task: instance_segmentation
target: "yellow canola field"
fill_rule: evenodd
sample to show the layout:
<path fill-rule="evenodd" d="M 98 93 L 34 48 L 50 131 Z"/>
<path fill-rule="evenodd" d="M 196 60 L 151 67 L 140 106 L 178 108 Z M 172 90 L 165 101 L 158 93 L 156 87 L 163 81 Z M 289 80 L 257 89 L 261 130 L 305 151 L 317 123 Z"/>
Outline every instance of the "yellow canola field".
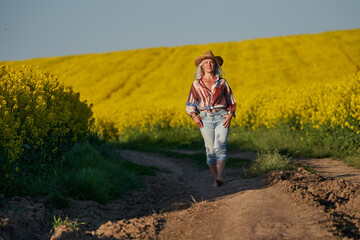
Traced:
<path fill-rule="evenodd" d="M 185 104 L 195 71 L 194 58 L 210 49 L 217 55 L 223 56 L 224 61 L 223 70 L 236 98 L 238 108 L 233 126 L 246 126 L 253 129 L 261 126 L 272 127 L 279 121 L 289 121 L 296 127 L 302 128 L 303 124 L 310 123 L 316 128 L 324 124 L 348 127 L 358 131 L 356 124 L 359 119 L 358 112 L 358 99 L 360 60 L 360 29 L 309 34 L 232 42 L 132 50 L 108 53 L 34 59 L 24 61 L 0 62 L 17 69 L 24 65 L 35 65 L 60 77 L 59 79 L 72 85 L 76 91 L 80 91 L 82 99 L 94 104 L 93 110 L 99 130 L 112 137 L 118 134 L 130 134 L 132 129 L 143 132 L 156 132 L 157 129 L 177 127 L 194 128 L 194 125 L 185 112 Z"/>
<path fill-rule="evenodd" d="M 274 126 L 280 121 L 290 122 L 294 128 L 299 128 L 303 130 L 304 126 L 309 124 L 314 128 L 318 128 L 326 126 L 327 129 L 335 127 L 346 127 L 359 133 L 360 128 L 359 124 L 360 118 L 360 71 L 335 83 L 323 84 L 317 84 L 299 89 L 293 87 L 281 89 L 277 91 L 268 91 L 264 90 L 260 91 L 246 99 L 242 99 L 245 108 L 240 108 L 238 112 L 239 117 L 237 124 L 246 126 L 253 129 L 263 126 L 270 128 Z"/>

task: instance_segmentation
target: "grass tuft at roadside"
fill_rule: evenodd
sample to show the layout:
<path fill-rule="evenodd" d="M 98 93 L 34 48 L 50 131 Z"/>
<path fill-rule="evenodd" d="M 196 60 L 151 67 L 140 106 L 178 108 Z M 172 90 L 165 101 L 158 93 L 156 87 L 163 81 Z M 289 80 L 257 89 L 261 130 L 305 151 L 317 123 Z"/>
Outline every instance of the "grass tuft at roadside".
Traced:
<path fill-rule="evenodd" d="M 263 152 L 259 153 L 257 157 L 254 162 L 253 162 L 249 168 L 244 168 L 243 171 L 243 177 L 248 178 L 260 176 L 269 172 L 276 170 L 286 170 L 290 165 L 290 158 L 287 157 L 282 155 L 276 150 L 274 151 L 270 152 Z"/>

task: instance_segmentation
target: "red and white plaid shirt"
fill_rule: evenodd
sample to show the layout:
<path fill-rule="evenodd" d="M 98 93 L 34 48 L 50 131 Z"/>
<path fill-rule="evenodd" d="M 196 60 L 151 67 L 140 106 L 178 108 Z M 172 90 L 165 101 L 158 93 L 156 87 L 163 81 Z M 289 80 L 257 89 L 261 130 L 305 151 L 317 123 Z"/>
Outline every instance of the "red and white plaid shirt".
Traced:
<path fill-rule="evenodd" d="M 210 90 L 204 83 L 202 79 L 194 80 L 190 90 L 186 104 L 186 111 L 189 116 L 193 117 L 203 110 L 219 109 L 223 108 L 227 111 L 231 111 L 235 117 L 236 104 L 234 96 L 230 87 L 225 79 L 217 77 L 217 79 Z"/>

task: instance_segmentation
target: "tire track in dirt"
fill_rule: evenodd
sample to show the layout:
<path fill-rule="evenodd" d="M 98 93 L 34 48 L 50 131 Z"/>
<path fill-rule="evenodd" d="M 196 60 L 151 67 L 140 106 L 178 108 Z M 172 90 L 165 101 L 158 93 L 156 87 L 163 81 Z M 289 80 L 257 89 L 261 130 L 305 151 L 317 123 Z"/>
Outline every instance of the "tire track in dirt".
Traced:
<path fill-rule="evenodd" d="M 348 181 L 360 184 L 360 169 L 356 169 L 352 167 L 348 166 L 343 162 L 338 160 L 336 160 L 329 158 L 324 158 L 322 159 L 300 159 L 297 161 L 307 164 L 319 174 L 323 176 L 327 176 L 328 177 L 344 179 Z"/>

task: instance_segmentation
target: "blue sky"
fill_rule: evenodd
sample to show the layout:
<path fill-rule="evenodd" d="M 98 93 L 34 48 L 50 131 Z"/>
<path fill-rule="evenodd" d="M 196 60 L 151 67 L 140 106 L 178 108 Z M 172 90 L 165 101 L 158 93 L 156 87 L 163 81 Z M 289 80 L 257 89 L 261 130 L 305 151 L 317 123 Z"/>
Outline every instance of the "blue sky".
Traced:
<path fill-rule="evenodd" d="M 132 49 L 167 46 L 177 46 L 218 42 L 239 41 L 250 39 L 308 33 L 317 33 L 336 30 L 360 28 L 360 0 L 222 0 L 180 0 L 176 1 L 168 0 L 0 0 L 0 60 L 19 60 L 33 58 L 107 52 Z"/>

